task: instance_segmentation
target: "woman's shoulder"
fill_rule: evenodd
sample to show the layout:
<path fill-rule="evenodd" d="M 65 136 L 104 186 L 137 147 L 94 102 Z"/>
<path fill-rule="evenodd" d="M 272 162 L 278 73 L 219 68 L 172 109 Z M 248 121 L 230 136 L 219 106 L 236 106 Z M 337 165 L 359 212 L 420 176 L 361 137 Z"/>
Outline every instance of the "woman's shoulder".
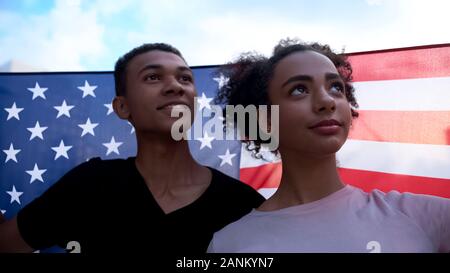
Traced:
<path fill-rule="evenodd" d="M 450 205 L 450 199 L 440 196 L 426 194 L 420 193 L 406 192 L 400 192 L 396 190 L 384 191 L 374 189 L 367 193 L 367 194 L 373 198 L 382 199 L 389 203 L 396 204 L 413 203 L 417 204 L 424 203 L 433 203 L 437 204 Z"/>
<path fill-rule="evenodd" d="M 440 217 L 445 217 L 450 218 L 450 199 L 433 195 L 408 192 L 400 192 L 395 190 L 383 191 L 376 189 L 360 194 L 365 194 L 369 204 L 376 206 L 380 208 L 385 208 L 390 210 L 394 210 L 415 219 L 421 218 Z"/>

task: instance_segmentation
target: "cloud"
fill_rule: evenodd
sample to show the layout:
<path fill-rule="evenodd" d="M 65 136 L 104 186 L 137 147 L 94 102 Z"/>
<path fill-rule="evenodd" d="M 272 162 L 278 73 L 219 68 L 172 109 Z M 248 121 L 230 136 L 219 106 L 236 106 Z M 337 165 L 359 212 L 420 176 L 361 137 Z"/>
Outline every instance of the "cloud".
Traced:
<path fill-rule="evenodd" d="M 219 64 L 232 60 L 241 52 L 254 50 L 268 55 L 279 40 L 286 37 L 298 37 L 306 41 L 316 41 L 329 44 L 334 50 L 339 51 L 344 47 L 346 52 L 355 52 L 443 43 L 448 43 L 450 35 L 450 20 L 446 13 L 450 10 L 450 2 L 442 0 L 431 0 L 427 1 L 413 0 L 400 0 L 388 2 L 376 1 L 371 2 L 375 10 L 369 10 L 367 19 L 363 22 L 351 17 L 346 18 L 337 16 L 337 19 L 322 18 L 313 22 L 291 17 L 287 18 L 281 14 L 271 14 L 251 13 L 245 14 L 231 13 L 219 15 L 215 15 L 197 22 L 194 45 L 185 46 L 187 59 L 196 64 Z M 180 45 L 187 44 L 180 40 Z"/>
<path fill-rule="evenodd" d="M 330 44 L 338 52 L 345 46 L 347 52 L 363 51 L 449 42 L 450 32 L 450 21 L 446 13 L 450 8 L 450 2 L 443 0 L 398 0 L 394 1 L 374 0 L 361 1 L 362 5 L 351 7 L 339 4 L 331 7 L 327 4 L 308 4 L 296 1 L 282 7 L 263 4 L 252 6 L 247 5 L 191 0 L 189 4 L 178 1 L 143 1 L 127 0 L 116 2 L 105 0 L 82 1 L 78 0 L 59 0 L 53 9 L 45 15 L 24 16 L 6 11 L 0 11 L 0 64 L 14 57 L 25 63 L 55 71 L 76 70 L 108 70 L 112 68 L 115 60 L 122 54 L 134 47 L 147 42 L 168 42 L 180 49 L 190 65 L 200 65 L 221 64 L 233 60 L 240 53 L 253 50 L 268 55 L 279 40 L 286 37 L 298 37 L 306 41 L 317 41 Z"/>
<path fill-rule="evenodd" d="M 274 46 L 281 39 L 288 37 L 292 38 L 297 37 L 306 41 L 312 41 L 323 40 L 324 36 L 323 33 L 332 33 L 335 31 L 333 26 L 328 26 L 316 24 L 310 24 L 286 19 L 280 16 L 256 14 L 246 16 L 234 14 L 228 14 L 223 16 L 217 16 L 211 17 L 197 23 L 196 42 L 187 46 L 189 55 L 188 59 L 192 59 L 195 64 L 203 64 L 214 63 L 218 64 L 227 62 L 237 57 L 240 53 L 248 51 L 256 51 L 266 55 L 270 55 Z"/>
<path fill-rule="evenodd" d="M 166 25 L 162 25 L 160 20 L 149 14 L 142 31 L 136 31 L 128 32 L 126 36 L 129 44 L 134 46 L 145 42 L 156 41 L 171 43 L 183 53 L 190 65 L 199 65 L 222 64 L 230 61 L 243 52 L 253 50 L 268 55 L 272 52 L 273 47 L 280 39 L 288 37 L 298 37 L 310 41 L 329 41 L 323 38 L 331 38 L 338 41 L 337 31 L 333 25 L 305 23 L 298 20 L 284 18 L 284 16 L 261 12 L 245 13 L 227 12 L 220 14 L 202 11 L 202 16 L 189 16 L 189 11 L 183 16 L 174 12 L 167 16 L 159 8 L 160 14 L 155 16 L 165 16 Z M 339 44 L 337 50 L 342 49 Z M 179 18 L 183 18 L 181 23 Z"/>
<path fill-rule="evenodd" d="M 366 0 L 366 3 L 370 6 L 374 6 L 381 5 L 383 2 L 383 0 Z"/>
<path fill-rule="evenodd" d="M 46 15 L 23 17 L 19 14 L 1 11 L 0 14 L 0 33 L 2 33 L 0 40 L 0 52 L 2 52 L 1 58 L 6 58 L 17 59 L 30 65 L 48 70 L 57 71 L 64 71 L 85 70 L 82 64 L 83 59 L 88 58 L 97 58 L 102 55 L 106 47 L 102 39 L 104 28 L 97 21 L 97 14 L 93 11 L 82 11 L 77 1 L 56 1 L 55 7 Z M 7 61 L 10 59 L 0 59 L 0 64 Z"/>
<path fill-rule="evenodd" d="M 351 51 L 361 51 L 404 47 L 446 43 L 450 42 L 449 38 L 450 36 L 450 20 L 447 13 L 450 8 L 450 2 L 443 0 L 430 0 L 426 1 L 416 0 L 399 0 L 395 1 L 385 2 L 386 8 L 391 11 L 391 18 L 386 21 L 380 21 L 372 28 L 366 30 L 360 29 L 359 35 L 355 37 L 349 36 L 348 43 L 348 49 Z"/>

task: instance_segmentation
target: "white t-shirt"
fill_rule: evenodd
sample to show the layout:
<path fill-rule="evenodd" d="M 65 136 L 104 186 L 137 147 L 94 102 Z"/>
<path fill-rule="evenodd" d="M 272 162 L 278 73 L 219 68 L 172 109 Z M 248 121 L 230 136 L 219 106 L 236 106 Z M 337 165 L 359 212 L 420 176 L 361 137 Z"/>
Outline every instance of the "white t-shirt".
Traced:
<path fill-rule="evenodd" d="M 368 193 L 347 184 L 344 188 L 322 199 L 313 202 L 268 212 L 254 210 L 239 220 L 216 232 L 208 248 L 208 252 L 215 253 L 231 253 L 242 252 L 246 253 L 305 252 L 443 252 L 450 252 L 450 199 L 418 194 L 404 193 L 393 191 L 386 193 L 376 190 Z"/>

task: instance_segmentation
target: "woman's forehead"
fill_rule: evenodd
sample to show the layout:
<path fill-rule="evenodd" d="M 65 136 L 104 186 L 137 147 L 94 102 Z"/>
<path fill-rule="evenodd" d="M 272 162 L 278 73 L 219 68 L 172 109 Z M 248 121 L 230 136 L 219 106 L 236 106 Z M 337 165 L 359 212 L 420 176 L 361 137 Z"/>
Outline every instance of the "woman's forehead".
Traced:
<path fill-rule="evenodd" d="M 304 51 L 293 53 L 280 60 L 276 66 L 274 72 L 274 76 L 278 75 L 295 74 L 299 74 L 310 75 L 320 73 L 337 73 L 337 69 L 333 63 L 329 58 L 324 55 L 314 51 Z"/>

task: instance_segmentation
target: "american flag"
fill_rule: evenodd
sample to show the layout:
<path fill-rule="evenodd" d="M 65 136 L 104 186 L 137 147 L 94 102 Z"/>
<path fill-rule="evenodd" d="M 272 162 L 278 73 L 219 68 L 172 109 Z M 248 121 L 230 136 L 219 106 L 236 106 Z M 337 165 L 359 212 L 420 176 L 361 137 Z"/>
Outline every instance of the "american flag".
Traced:
<path fill-rule="evenodd" d="M 349 139 L 338 154 L 340 173 L 344 181 L 368 191 L 375 188 L 387 191 L 392 189 L 450 197 L 450 44 L 350 54 L 350 59 L 353 65 L 356 94 L 360 107 L 360 116 L 354 125 Z M 0 104 L 2 111 L 0 118 L 0 146 L 2 153 L 0 168 L 0 209 L 9 220 L 22 208 L 45 191 L 71 168 L 93 157 L 99 157 L 103 159 L 124 158 L 136 155 L 136 144 L 134 130 L 131 124 L 118 118 L 112 111 L 111 102 L 114 96 L 114 80 L 111 72 L 87 72 L 65 73 L 0 73 Z M 274 192 L 280 181 L 281 169 L 279 160 L 266 153 L 263 161 L 253 158 L 239 141 L 219 140 L 206 134 L 188 142 L 194 157 L 202 164 L 214 167 L 253 186 L 267 197 Z M 226 78 L 217 73 L 217 66 L 193 67 L 201 111 L 207 111 L 219 87 L 226 82 Z M 202 117 L 198 114 L 194 127 Z"/>
<path fill-rule="evenodd" d="M 340 175 L 345 182 L 368 191 L 375 189 L 386 191 L 393 190 L 427 194 L 450 198 L 450 44 L 417 47 L 386 50 L 349 54 L 349 59 L 352 64 L 354 81 L 360 116 L 355 121 L 348 140 L 337 154 Z M 263 192 L 266 196 L 270 196 L 277 188 L 281 177 L 281 164 L 276 159 L 269 163 L 253 159 L 249 153 L 242 149 L 241 158 L 240 179 Z"/>

